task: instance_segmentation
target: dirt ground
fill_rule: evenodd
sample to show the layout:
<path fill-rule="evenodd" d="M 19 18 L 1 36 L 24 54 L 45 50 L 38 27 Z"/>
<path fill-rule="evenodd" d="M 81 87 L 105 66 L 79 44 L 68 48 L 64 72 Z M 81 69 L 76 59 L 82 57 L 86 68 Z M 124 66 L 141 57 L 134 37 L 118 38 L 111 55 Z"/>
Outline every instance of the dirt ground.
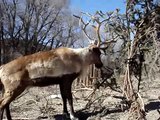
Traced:
<path fill-rule="evenodd" d="M 130 115 L 128 110 L 121 111 L 120 106 L 122 99 L 122 93 L 112 90 L 108 87 L 104 89 L 97 90 L 93 96 L 89 96 L 89 94 L 93 92 L 93 90 L 88 88 L 78 89 L 74 90 L 73 92 L 74 102 L 74 106 L 76 113 L 77 117 L 81 120 L 123 120 L 134 119 L 129 117 Z M 14 101 L 11 105 L 11 112 L 13 119 L 18 120 L 22 120 L 26 119 L 31 120 L 62 120 L 62 102 L 58 86 L 51 86 L 42 88 L 35 87 L 25 91 L 22 96 Z M 146 114 L 146 119 L 149 120 L 160 120 L 160 101 L 157 96 L 160 96 L 160 79 L 156 79 L 152 80 L 143 79 L 140 91 L 140 93 L 143 99 L 145 104 Z M 4 118 L 5 120 L 5 115 Z"/>

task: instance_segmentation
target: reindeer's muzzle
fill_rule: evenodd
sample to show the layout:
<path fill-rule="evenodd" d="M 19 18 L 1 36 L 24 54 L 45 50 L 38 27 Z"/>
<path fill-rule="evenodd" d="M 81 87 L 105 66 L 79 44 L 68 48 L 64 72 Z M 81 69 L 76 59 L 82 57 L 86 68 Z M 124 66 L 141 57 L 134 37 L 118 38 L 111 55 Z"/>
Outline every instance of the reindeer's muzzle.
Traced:
<path fill-rule="evenodd" d="M 98 63 L 100 64 L 95 64 L 95 67 L 99 69 L 100 68 L 103 66 L 103 63 Z"/>

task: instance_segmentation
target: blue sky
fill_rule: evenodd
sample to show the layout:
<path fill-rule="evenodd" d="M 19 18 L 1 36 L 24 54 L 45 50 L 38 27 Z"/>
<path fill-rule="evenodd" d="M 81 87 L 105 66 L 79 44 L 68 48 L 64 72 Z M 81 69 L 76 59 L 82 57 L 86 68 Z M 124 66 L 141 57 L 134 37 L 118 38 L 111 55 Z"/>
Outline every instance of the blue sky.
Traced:
<path fill-rule="evenodd" d="M 73 13 L 76 13 L 81 11 L 83 12 L 87 12 L 93 14 L 98 10 L 100 10 L 104 12 L 112 11 L 116 9 L 116 8 L 120 8 L 120 12 L 123 13 L 125 12 L 125 0 L 71 0 L 70 5 L 71 8 Z"/>

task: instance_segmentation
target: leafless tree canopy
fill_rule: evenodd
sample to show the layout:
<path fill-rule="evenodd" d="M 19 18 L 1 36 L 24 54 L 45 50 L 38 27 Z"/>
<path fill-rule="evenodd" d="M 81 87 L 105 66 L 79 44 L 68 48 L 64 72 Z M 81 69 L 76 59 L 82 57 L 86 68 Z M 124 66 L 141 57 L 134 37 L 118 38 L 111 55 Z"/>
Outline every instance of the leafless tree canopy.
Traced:
<path fill-rule="evenodd" d="M 79 33 L 77 32 L 78 28 L 78 24 L 73 18 L 69 9 L 68 8 L 69 1 L 65 0 L 30 0 L 1 0 L 0 3 L 0 25 L 1 57 L 1 62 L 5 64 L 8 60 L 7 61 L 7 56 L 9 53 L 9 51 L 13 52 L 17 51 L 21 53 L 20 54 L 24 55 L 29 54 L 36 52 L 40 50 L 49 49 L 56 47 L 65 46 L 72 46 L 79 38 Z"/>

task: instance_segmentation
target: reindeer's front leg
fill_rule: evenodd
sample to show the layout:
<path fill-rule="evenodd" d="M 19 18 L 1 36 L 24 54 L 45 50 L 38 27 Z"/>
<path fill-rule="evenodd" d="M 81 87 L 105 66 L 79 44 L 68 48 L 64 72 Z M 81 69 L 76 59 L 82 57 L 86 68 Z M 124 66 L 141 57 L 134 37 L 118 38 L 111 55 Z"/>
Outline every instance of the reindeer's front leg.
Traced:
<path fill-rule="evenodd" d="M 69 104 L 70 110 L 70 116 L 71 120 L 77 120 L 79 119 L 75 117 L 75 114 L 73 106 L 73 100 L 71 90 L 71 88 L 67 88 L 70 89 L 66 91 L 68 91 L 67 94 L 68 94 L 67 99 Z"/>
<path fill-rule="evenodd" d="M 75 115 L 75 114 L 73 106 L 73 101 L 71 87 L 72 89 L 72 81 L 70 80 L 67 81 L 66 79 L 67 86 L 66 84 L 65 88 L 66 94 L 69 105 L 70 109 L 70 119 L 73 120 L 78 120 L 77 116 L 76 118 Z"/>
<path fill-rule="evenodd" d="M 73 101 L 71 89 L 71 85 L 72 85 L 71 81 L 67 81 L 67 79 L 64 79 L 66 80 L 62 82 L 64 83 L 60 84 L 60 88 L 63 101 L 63 113 L 68 115 L 66 116 L 69 117 L 69 114 L 67 110 L 67 99 L 69 104 L 70 110 L 70 119 L 73 120 L 77 120 L 79 119 L 75 117 L 75 114 L 73 106 Z"/>
<path fill-rule="evenodd" d="M 63 113 L 65 116 L 65 117 L 69 118 L 69 114 L 67 110 L 67 98 L 65 88 L 63 84 L 60 84 L 60 90 L 63 102 Z"/>

